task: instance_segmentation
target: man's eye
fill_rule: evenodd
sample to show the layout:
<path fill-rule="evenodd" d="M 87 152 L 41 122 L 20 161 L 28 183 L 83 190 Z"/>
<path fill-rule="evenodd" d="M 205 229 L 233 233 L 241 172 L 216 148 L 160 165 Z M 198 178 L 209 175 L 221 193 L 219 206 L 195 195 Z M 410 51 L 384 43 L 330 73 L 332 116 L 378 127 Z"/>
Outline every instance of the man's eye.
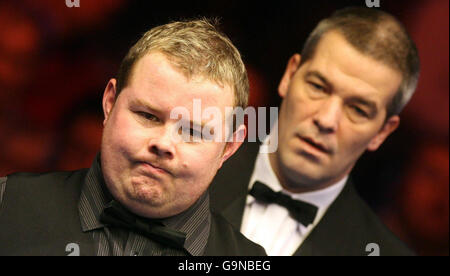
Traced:
<path fill-rule="evenodd" d="M 310 81 L 307 82 L 309 89 L 306 90 L 309 91 L 311 97 L 314 98 L 321 98 L 327 95 L 328 93 L 327 88 L 316 82 Z"/>
<path fill-rule="evenodd" d="M 312 82 L 308 82 L 309 84 L 313 89 L 313 90 L 321 92 L 325 92 L 325 88 L 319 84 Z"/>
<path fill-rule="evenodd" d="M 363 117 L 367 117 L 365 118 L 369 117 L 367 113 L 363 110 L 357 106 L 351 106 L 352 109 L 359 115 Z"/>
<path fill-rule="evenodd" d="M 137 112 L 138 115 L 143 118 L 147 120 L 156 121 L 158 120 L 158 118 L 152 114 L 145 112 Z"/>

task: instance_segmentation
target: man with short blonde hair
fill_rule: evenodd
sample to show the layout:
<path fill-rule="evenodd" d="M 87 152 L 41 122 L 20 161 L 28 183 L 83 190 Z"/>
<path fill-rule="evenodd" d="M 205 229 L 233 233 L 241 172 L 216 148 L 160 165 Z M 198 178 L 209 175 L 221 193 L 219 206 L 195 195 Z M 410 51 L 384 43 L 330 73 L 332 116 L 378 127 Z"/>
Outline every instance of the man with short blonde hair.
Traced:
<path fill-rule="evenodd" d="M 146 32 L 140 40 L 131 48 L 121 64 L 117 77 L 117 82 L 118 94 L 126 86 L 133 71 L 134 66 L 138 60 L 150 52 L 155 51 L 163 53 L 167 57 L 169 61 L 189 78 L 193 76 L 201 76 L 220 85 L 228 85 L 234 89 L 234 105 L 244 108 L 247 106 L 249 89 L 247 73 L 239 52 L 229 39 L 217 29 L 218 19 L 212 20 L 201 19 L 192 21 L 179 21 L 156 27 Z"/>
<path fill-rule="evenodd" d="M 103 95 L 104 127 L 101 148 L 90 169 L 42 174 L 13 174 L 0 179 L 0 190 L 2 196 L 0 218 L 0 255 L 66 255 L 66 250 L 76 248 L 76 252 L 82 255 L 164 255 L 169 256 L 232 255 L 264 255 L 264 249 L 248 240 L 219 215 L 210 212 L 208 188 L 212 179 L 221 166 L 242 145 L 238 138 L 229 143 L 222 139 L 216 142 L 201 140 L 197 141 L 174 139 L 174 135 L 197 136 L 194 126 L 204 126 L 206 118 L 194 116 L 194 101 L 201 101 L 202 111 L 213 107 L 221 112 L 220 122 L 221 130 L 225 133 L 225 109 L 236 105 L 245 106 L 248 98 L 248 82 L 244 65 L 238 52 L 226 36 L 220 33 L 210 21 L 204 20 L 175 22 L 154 28 L 148 32 L 132 47 L 120 66 L 118 78 L 109 80 Z M 243 124 L 236 127 L 232 133 L 235 138 L 245 136 L 246 128 Z M 172 111 L 177 108 L 182 108 L 190 118 L 173 118 Z M 176 131 L 180 122 L 189 126 L 185 133 Z"/>

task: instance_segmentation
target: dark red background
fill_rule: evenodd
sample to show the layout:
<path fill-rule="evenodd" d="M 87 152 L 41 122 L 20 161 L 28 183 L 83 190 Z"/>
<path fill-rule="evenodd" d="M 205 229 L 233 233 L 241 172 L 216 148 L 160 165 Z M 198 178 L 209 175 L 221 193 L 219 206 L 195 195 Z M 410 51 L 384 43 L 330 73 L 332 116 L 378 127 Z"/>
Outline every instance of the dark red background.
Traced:
<path fill-rule="evenodd" d="M 319 20 L 338 8 L 350 5 L 365 5 L 365 0 L 313 1 L 188 1 L 181 2 L 165 1 L 81 0 L 81 8 L 67 8 L 64 0 L 19 0 L 15 1 L 0 1 L 0 176 L 17 171 L 70 170 L 89 166 L 99 147 L 102 129 L 101 96 L 108 79 L 114 76 L 122 58 L 142 33 L 154 26 L 178 19 L 202 16 L 217 16 L 222 18 L 222 27 L 241 51 L 248 68 L 251 84 L 251 104 L 255 106 L 278 106 L 279 100 L 276 89 L 288 59 L 294 52 L 299 52 L 306 37 Z M 395 15 L 404 23 L 418 46 L 422 64 L 422 72 L 417 92 L 402 115 L 401 127 L 377 152 L 364 155 L 354 170 L 358 190 L 389 226 L 396 233 L 421 255 L 449 255 L 449 153 L 448 149 L 449 111 L 449 2 L 445 0 L 381 0 L 381 8 Z"/>

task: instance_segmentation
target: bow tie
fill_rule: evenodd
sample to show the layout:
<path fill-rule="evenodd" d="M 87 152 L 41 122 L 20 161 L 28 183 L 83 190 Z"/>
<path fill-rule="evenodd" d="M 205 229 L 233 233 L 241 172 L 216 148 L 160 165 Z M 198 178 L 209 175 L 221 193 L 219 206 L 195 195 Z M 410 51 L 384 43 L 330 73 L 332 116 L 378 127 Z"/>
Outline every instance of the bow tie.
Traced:
<path fill-rule="evenodd" d="M 317 206 L 298 200 L 293 199 L 289 196 L 280 192 L 275 192 L 263 183 L 256 181 L 253 186 L 249 193 L 251 195 L 257 200 L 267 204 L 274 203 L 284 207 L 289 211 L 290 216 L 305 226 L 307 226 L 313 222 L 316 215 L 318 209 Z"/>
<path fill-rule="evenodd" d="M 143 218 L 135 215 L 127 210 L 119 203 L 113 200 L 106 205 L 100 216 L 100 222 L 108 226 L 119 227 L 127 229 L 141 234 L 151 239 L 159 242 L 165 245 L 181 249 L 183 249 L 186 236 L 186 234 L 166 227 L 160 222 L 153 220 Z"/>

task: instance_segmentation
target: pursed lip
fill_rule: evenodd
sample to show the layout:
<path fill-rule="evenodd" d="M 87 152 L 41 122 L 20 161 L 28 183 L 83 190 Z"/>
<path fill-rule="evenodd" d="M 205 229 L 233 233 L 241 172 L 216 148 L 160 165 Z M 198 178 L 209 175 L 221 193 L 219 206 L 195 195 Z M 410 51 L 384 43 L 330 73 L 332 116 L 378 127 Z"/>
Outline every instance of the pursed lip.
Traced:
<path fill-rule="evenodd" d="M 331 154 L 332 150 L 327 147 L 323 144 L 309 137 L 298 135 L 297 136 L 298 138 L 307 143 L 316 149 L 322 152 L 327 154 Z"/>
<path fill-rule="evenodd" d="M 154 163 L 146 161 L 141 161 L 140 164 L 147 168 L 151 171 L 159 173 L 167 174 L 171 174 L 171 172 L 167 169 L 159 164 L 157 165 Z"/>

